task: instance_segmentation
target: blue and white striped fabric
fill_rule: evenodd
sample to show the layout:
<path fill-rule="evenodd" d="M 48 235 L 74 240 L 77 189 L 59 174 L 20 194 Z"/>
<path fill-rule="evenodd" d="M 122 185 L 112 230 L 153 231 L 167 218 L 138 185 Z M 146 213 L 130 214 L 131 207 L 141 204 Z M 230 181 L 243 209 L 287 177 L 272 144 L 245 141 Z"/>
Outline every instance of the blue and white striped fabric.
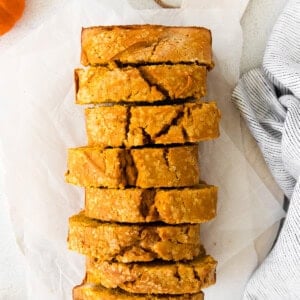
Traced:
<path fill-rule="evenodd" d="M 264 261 L 253 274 L 248 283 L 244 295 L 244 299 L 279 300 L 289 299 L 293 300 L 300 299 L 300 156 L 300 0 L 290 0 L 275 25 L 265 52 L 262 68 L 254 69 L 243 75 L 233 93 L 233 100 L 245 119 L 262 152 L 267 163 L 274 177 L 288 198 L 290 202 L 286 218 L 275 246 Z"/>

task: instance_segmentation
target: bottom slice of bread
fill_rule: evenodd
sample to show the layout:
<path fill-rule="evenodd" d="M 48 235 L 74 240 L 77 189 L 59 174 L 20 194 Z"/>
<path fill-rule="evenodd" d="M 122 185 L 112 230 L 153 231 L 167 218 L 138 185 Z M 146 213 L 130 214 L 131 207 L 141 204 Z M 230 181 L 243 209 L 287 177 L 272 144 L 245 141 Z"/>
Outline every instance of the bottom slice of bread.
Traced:
<path fill-rule="evenodd" d="M 216 267 L 217 263 L 212 257 L 207 255 L 196 259 L 190 262 L 168 262 L 156 261 L 152 263 L 132 263 L 128 264 L 111 262 L 101 262 L 94 258 L 87 259 L 87 275 L 86 277 L 87 283 L 99 284 L 107 288 L 119 288 L 130 293 L 153 294 L 188 294 L 199 293 L 202 289 L 215 283 L 216 277 Z"/>
<path fill-rule="evenodd" d="M 81 286 L 76 286 L 73 290 L 73 300 L 130 300 L 128 299 L 137 300 L 203 300 L 205 295 L 201 292 L 193 294 L 171 295 L 164 295 L 142 294 L 133 294 L 125 292 L 119 289 L 108 289 L 101 286 L 79 285 Z"/>

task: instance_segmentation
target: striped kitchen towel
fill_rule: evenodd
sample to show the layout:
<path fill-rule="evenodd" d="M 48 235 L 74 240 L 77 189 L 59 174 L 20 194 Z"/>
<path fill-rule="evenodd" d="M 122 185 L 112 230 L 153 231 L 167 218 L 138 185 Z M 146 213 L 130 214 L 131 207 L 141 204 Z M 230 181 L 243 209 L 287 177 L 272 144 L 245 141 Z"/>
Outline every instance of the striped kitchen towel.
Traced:
<path fill-rule="evenodd" d="M 289 299 L 293 300 L 300 299 L 300 169 L 300 0 L 290 0 L 275 25 L 266 48 L 262 68 L 254 69 L 243 75 L 235 89 L 232 97 L 233 101 L 240 111 L 257 142 L 274 177 L 290 202 L 285 221 L 275 245 L 270 253 L 253 274 L 248 283 L 244 295 L 244 299 L 279 300 Z"/>

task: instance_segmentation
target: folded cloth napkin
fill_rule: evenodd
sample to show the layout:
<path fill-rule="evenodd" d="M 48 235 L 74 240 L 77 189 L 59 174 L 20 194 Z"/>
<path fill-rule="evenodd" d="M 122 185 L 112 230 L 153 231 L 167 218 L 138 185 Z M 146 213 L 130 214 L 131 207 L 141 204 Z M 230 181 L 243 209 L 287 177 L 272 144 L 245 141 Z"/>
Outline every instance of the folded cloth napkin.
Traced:
<path fill-rule="evenodd" d="M 246 287 L 243 299 L 283 300 L 288 299 L 300 299 L 300 169 L 300 0 L 290 0 L 275 25 L 267 45 L 263 61 L 263 67 L 254 69 L 243 75 L 233 93 L 232 99 L 245 119 L 262 152 L 267 163 L 274 177 L 290 202 L 285 221 L 275 245 L 267 257 L 253 274 Z"/>

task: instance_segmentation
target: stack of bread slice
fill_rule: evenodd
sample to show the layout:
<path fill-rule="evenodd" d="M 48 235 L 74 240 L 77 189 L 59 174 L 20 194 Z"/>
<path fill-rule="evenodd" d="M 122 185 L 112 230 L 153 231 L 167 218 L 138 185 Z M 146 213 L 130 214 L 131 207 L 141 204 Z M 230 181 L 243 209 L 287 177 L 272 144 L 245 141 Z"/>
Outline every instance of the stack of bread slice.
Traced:
<path fill-rule="evenodd" d="M 206 94 L 206 73 L 212 66 L 211 34 L 208 29 L 197 27 L 172 27 L 153 25 L 134 25 L 130 26 L 103 26 L 82 29 L 82 48 L 81 61 L 85 68 L 75 70 L 76 92 L 76 103 L 89 105 L 85 111 L 88 146 L 68 149 L 66 181 L 85 188 L 85 210 L 70 218 L 68 240 L 69 248 L 87 256 L 86 275 L 84 282 L 73 289 L 73 298 L 79 300 L 107 299 L 204 299 L 202 289 L 215 283 L 216 260 L 206 254 L 200 238 L 200 223 L 212 220 L 216 216 L 217 187 L 201 182 L 197 142 L 213 139 L 219 136 L 220 113 L 215 102 L 200 102 L 201 98 Z"/>

